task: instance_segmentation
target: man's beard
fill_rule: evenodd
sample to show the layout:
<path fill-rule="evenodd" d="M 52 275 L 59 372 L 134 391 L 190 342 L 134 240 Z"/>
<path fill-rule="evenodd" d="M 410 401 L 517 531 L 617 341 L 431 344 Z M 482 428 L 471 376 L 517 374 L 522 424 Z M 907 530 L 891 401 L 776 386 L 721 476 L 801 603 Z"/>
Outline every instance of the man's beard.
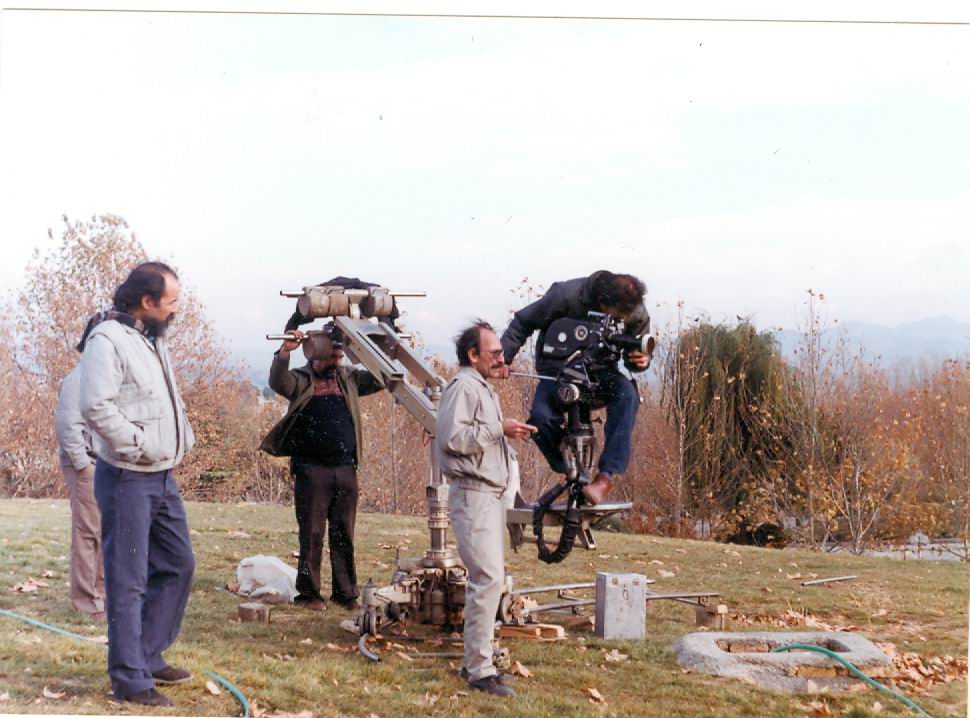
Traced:
<path fill-rule="evenodd" d="M 165 336 L 168 329 L 175 317 L 174 313 L 163 320 L 157 319 L 150 317 L 144 317 L 142 321 L 145 327 L 145 331 L 146 335 L 153 338 Z"/>
<path fill-rule="evenodd" d="M 311 370 L 315 378 L 322 379 L 329 379 L 334 377 L 336 372 L 336 367 L 332 366 L 325 367 L 319 370 L 311 366 Z"/>

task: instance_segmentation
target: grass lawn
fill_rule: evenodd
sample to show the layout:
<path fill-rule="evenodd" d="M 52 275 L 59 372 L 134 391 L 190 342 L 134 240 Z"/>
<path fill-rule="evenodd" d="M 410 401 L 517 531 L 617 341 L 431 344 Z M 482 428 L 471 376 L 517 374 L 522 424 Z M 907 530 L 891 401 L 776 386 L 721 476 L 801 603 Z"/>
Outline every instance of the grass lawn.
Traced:
<path fill-rule="evenodd" d="M 275 555 L 295 566 L 296 524 L 289 506 L 189 504 L 188 508 L 198 565 L 181 635 L 165 656 L 172 664 L 190 667 L 196 676 L 189 683 L 162 689 L 178 706 L 168 710 L 131 709 L 110 699 L 103 646 L 71 640 L 0 615 L 0 713 L 239 715 L 239 706 L 227 691 L 212 696 L 201 672 L 209 670 L 231 680 L 262 711 L 298 713 L 307 709 L 317 716 L 697 716 L 914 716 L 893 698 L 869 690 L 835 695 L 775 694 L 741 682 L 682 672 L 675 660 L 671 641 L 696 629 L 692 607 L 669 602 L 651 603 L 646 641 L 603 643 L 586 630 L 570 629 L 566 641 L 548 643 L 506 639 L 511 655 L 532 673 L 514 682 L 518 697 L 510 702 L 470 693 L 456 674 L 461 662 L 398 656 L 401 649 L 374 644 L 385 657 L 381 664 L 368 663 L 352 649 L 355 639 L 338 625 L 352 614 L 333 606 L 323 615 L 290 606 L 274 607 L 270 626 L 235 622 L 238 597 L 223 590 L 241 558 L 259 553 Z M 509 558 L 509 569 L 519 586 L 594 580 L 596 571 L 630 571 L 659 580 L 651 588 L 659 592 L 717 590 L 731 609 L 734 630 L 781 630 L 789 610 L 804 613 L 832 626 L 855 626 L 865 637 L 926 656 L 967 656 L 970 566 L 956 562 L 907 561 L 728 546 L 710 543 L 600 532 L 596 552 L 576 548 L 564 563 L 551 567 L 540 563 L 529 545 Z M 4 500 L 0 502 L 0 607 L 82 634 L 103 635 L 105 628 L 73 612 L 68 597 L 69 510 L 65 500 Z M 372 576 L 378 584 L 391 578 L 395 544 L 402 546 L 402 556 L 422 554 L 429 538 L 422 518 L 361 514 L 357 528 L 358 575 L 362 583 Z M 963 678 L 907 694 L 934 717 L 967 715 L 967 681 Z M 858 574 L 856 581 L 802 588 L 796 574 L 824 577 Z M 27 595 L 12 590 L 29 576 L 49 585 Z M 448 649 L 426 644 L 408 644 L 404 650 L 442 651 Z M 614 647 L 629 658 L 620 662 L 604 660 Z M 587 688 L 596 688 L 606 703 L 592 703 Z M 412 635 L 431 633 L 428 627 L 411 626 Z M 675 576 L 659 579 L 661 569 Z"/>

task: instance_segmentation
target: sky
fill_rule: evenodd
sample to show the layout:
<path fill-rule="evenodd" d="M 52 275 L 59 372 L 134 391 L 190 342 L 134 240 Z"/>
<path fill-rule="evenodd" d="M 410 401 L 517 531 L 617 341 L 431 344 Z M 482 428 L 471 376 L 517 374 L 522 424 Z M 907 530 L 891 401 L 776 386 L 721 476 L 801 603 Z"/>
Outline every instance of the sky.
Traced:
<path fill-rule="evenodd" d="M 658 329 L 674 321 L 681 301 L 688 316 L 705 315 L 718 322 L 749 315 L 760 328 L 799 326 L 809 287 L 824 293 L 829 316 L 890 326 L 940 315 L 970 322 L 966 288 L 970 259 L 970 25 L 952 25 L 114 12 L 7 10 L 0 15 L 0 293 L 17 289 L 32 250 L 51 246 L 46 229 L 62 226 L 59 218 L 111 213 L 123 216 L 153 257 L 171 261 L 204 302 L 213 325 L 243 359 L 258 368 L 275 348 L 261 337 L 282 327 L 293 306 L 277 293 L 342 274 L 429 296 L 401 301 L 409 324 L 430 346 L 443 346 L 471 317 L 484 317 L 501 328 L 522 301 L 513 291 L 524 282 L 537 288 L 603 268 L 636 274 L 648 285 L 647 303 Z M 969 20 L 957 3 L 936 2 L 921 10 L 898 3 L 862 19 Z M 560 3 L 577 14 L 604 7 L 666 16 L 708 6 L 645 1 L 632 4 Z M 737 17 L 772 17 L 774 3 L 728 3 Z M 845 6 L 799 3 L 815 19 L 846 18 Z M 386 8 L 390 5 L 304 2 L 275 9 Z M 550 4 L 520 2 L 513 7 L 542 14 Z M 444 3 L 406 3 L 392 6 L 441 9 Z M 474 9 L 476 3 L 452 2 L 448 9 Z"/>

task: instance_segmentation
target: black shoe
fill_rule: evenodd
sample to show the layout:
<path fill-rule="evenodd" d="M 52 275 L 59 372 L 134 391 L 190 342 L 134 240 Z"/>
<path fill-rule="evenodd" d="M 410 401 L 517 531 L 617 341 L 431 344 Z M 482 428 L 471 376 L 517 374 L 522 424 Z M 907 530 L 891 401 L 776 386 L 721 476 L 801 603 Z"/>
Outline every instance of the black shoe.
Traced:
<path fill-rule="evenodd" d="M 192 674 L 188 670 L 171 666 L 168 666 L 152 674 L 156 682 L 167 684 L 176 684 L 188 681 L 192 678 Z"/>
<path fill-rule="evenodd" d="M 507 685 L 515 681 L 516 677 L 515 675 L 508 673 L 502 673 L 500 672 L 496 674 L 496 678 L 503 684 Z M 468 673 L 466 668 L 462 667 L 459 673 L 460 678 L 466 680 L 468 679 Z"/>
<path fill-rule="evenodd" d="M 331 598 L 331 602 L 348 611 L 355 611 L 359 610 L 361 605 L 359 601 L 355 598 L 347 600 L 339 600 L 335 598 Z"/>
<path fill-rule="evenodd" d="M 174 705 L 167 697 L 153 688 L 121 698 L 122 701 L 146 706 L 159 707 L 173 707 Z"/>
<path fill-rule="evenodd" d="M 474 681 L 469 681 L 469 686 L 477 690 L 493 695 L 506 698 L 511 698 L 515 696 L 515 692 L 509 687 L 505 685 L 497 675 L 493 675 Z"/>

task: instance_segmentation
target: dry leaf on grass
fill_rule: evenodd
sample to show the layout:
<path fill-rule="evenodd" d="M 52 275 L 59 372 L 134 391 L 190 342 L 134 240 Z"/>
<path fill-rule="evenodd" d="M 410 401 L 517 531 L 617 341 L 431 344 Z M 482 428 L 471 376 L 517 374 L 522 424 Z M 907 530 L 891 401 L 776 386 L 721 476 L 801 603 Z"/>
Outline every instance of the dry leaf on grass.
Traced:
<path fill-rule="evenodd" d="M 527 678 L 532 676 L 531 671 L 523 665 L 520 661 L 516 660 L 512 666 L 509 672 L 515 675 L 518 675 Z"/>
<path fill-rule="evenodd" d="M 10 700 L 10 696 L 9 692 L 5 691 L 1 693 L 0 694 L 0 702 L 6 701 Z"/>
<path fill-rule="evenodd" d="M 871 707 L 872 712 L 876 714 L 880 713 L 883 710 L 884 706 L 881 702 L 875 701 Z"/>
<path fill-rule="evenodd" d="M 239 592 L 240 586 L 238 582 L 233 581 L 227 583 L 225 587 L 227 591 L 235 594 Z"/>
<path fill-rule="evenodd" d="M 48 585 L 44 582 L 39 582 L 30 577 L 28 577 L 25 581 L 16 583 L 10 590 L 14 592 L 29 593 L 37 591 L 41 584 L 45 586 Z"/>
<path fill-rule="evenodd" d="M 605 654 L 605 659 L 609 662 L 620 662 L 628 660 L 628 655 L 622 653 L 617 649 L 615 648 Z"/>
<path fill-rule="evenodd" d="M 606 700 L 604 696 L 595 688 L 586 688 L 585 691 L 588 696 L 591 703 L 602 705 L 606 705 Z"/>
<path fill-rule="evenodd" d="M 295 558 L 299 558 L 299 551 L 291 551 L 291 556 Z"/>
<path fill-rule="evenodd" d="M 49 570 L 45 570 L 42 574 L 44 578 L 51 578 L 55 577 L 55 575 L 53 571 Z"/>
<path fill-rule="evenodd" d="M 304 710 L 298 713 L 279 712 L 265 715 L 264 718 L 315 718 L 315 715 L 309 710 Z"/>
<path fill-rule="evenodd" d="M 211 680 L 207 680 L 205 686 L 209 693 L 216 696 L 221 694 L 221 689 L 215 682 Z"/>
<path fill-rule="evenodd" d="M 423 705 L 432 706 L 438 701 L 439 697 L 438 695 L 432 694 L 430 692 L 426 692 L 423 697 L 421 701 Z"/>
<path fill-rule="evenodd" d="M 925 656 L 915 652 L 900 652 L 892 643 L 876 642 L 876 646 L 891 658 L 896 674 L 896 683 L 907 690 L 923 691 L 935 685 L 947 683 L 953 680 L 965 678 L 967 674 L 967 660 L 948 655 L 940 656 Z"/>
<path fill-rule="evenodd" d="M 350 646 L 340 646 L 331 642 L 325 644 L 326 649 L 336 652 L 344 653 L 355 652 L 356 650 L 356 645 Z"/>
<path fill-rule="evenodd" d="M 656 565 L 660 566 L 665 565 L 663 561 L 656 559 L 654 559 L 649 562 L 652 565 Z"/>
<path fill-rule="evenodd" d="M 310 645 L 314 642 L 309 637 L 298 642 L 301 644 L 306 645 Z"/>
<path fill-rule="evenodd" d="M 56 700 L 64 697 L 66 692 L 60 691 L 53 691 L 44 686 L 42 690 L 42 694 L 44 698 Z"/>
<path fill-rule="evenodd" d="M 661 578 L 673 578 L 676 574 L 673 572 L 662 569 L 658 569 L 657 575 Z"/>
<path fill-rule="evenodd" d="M 235 530 L 228 533 L 227 536 L 233 538 L 243 538 L 247 539 L 252 537 L 247 533 L 240 530 Z"/>
<path fill-rule="evenodd" d="M 395 654 L 396 655 L 402 659 L 408 662 L 413 662 L 414 660 L 412 657 L 401 651 L 396 651 Z"/>

